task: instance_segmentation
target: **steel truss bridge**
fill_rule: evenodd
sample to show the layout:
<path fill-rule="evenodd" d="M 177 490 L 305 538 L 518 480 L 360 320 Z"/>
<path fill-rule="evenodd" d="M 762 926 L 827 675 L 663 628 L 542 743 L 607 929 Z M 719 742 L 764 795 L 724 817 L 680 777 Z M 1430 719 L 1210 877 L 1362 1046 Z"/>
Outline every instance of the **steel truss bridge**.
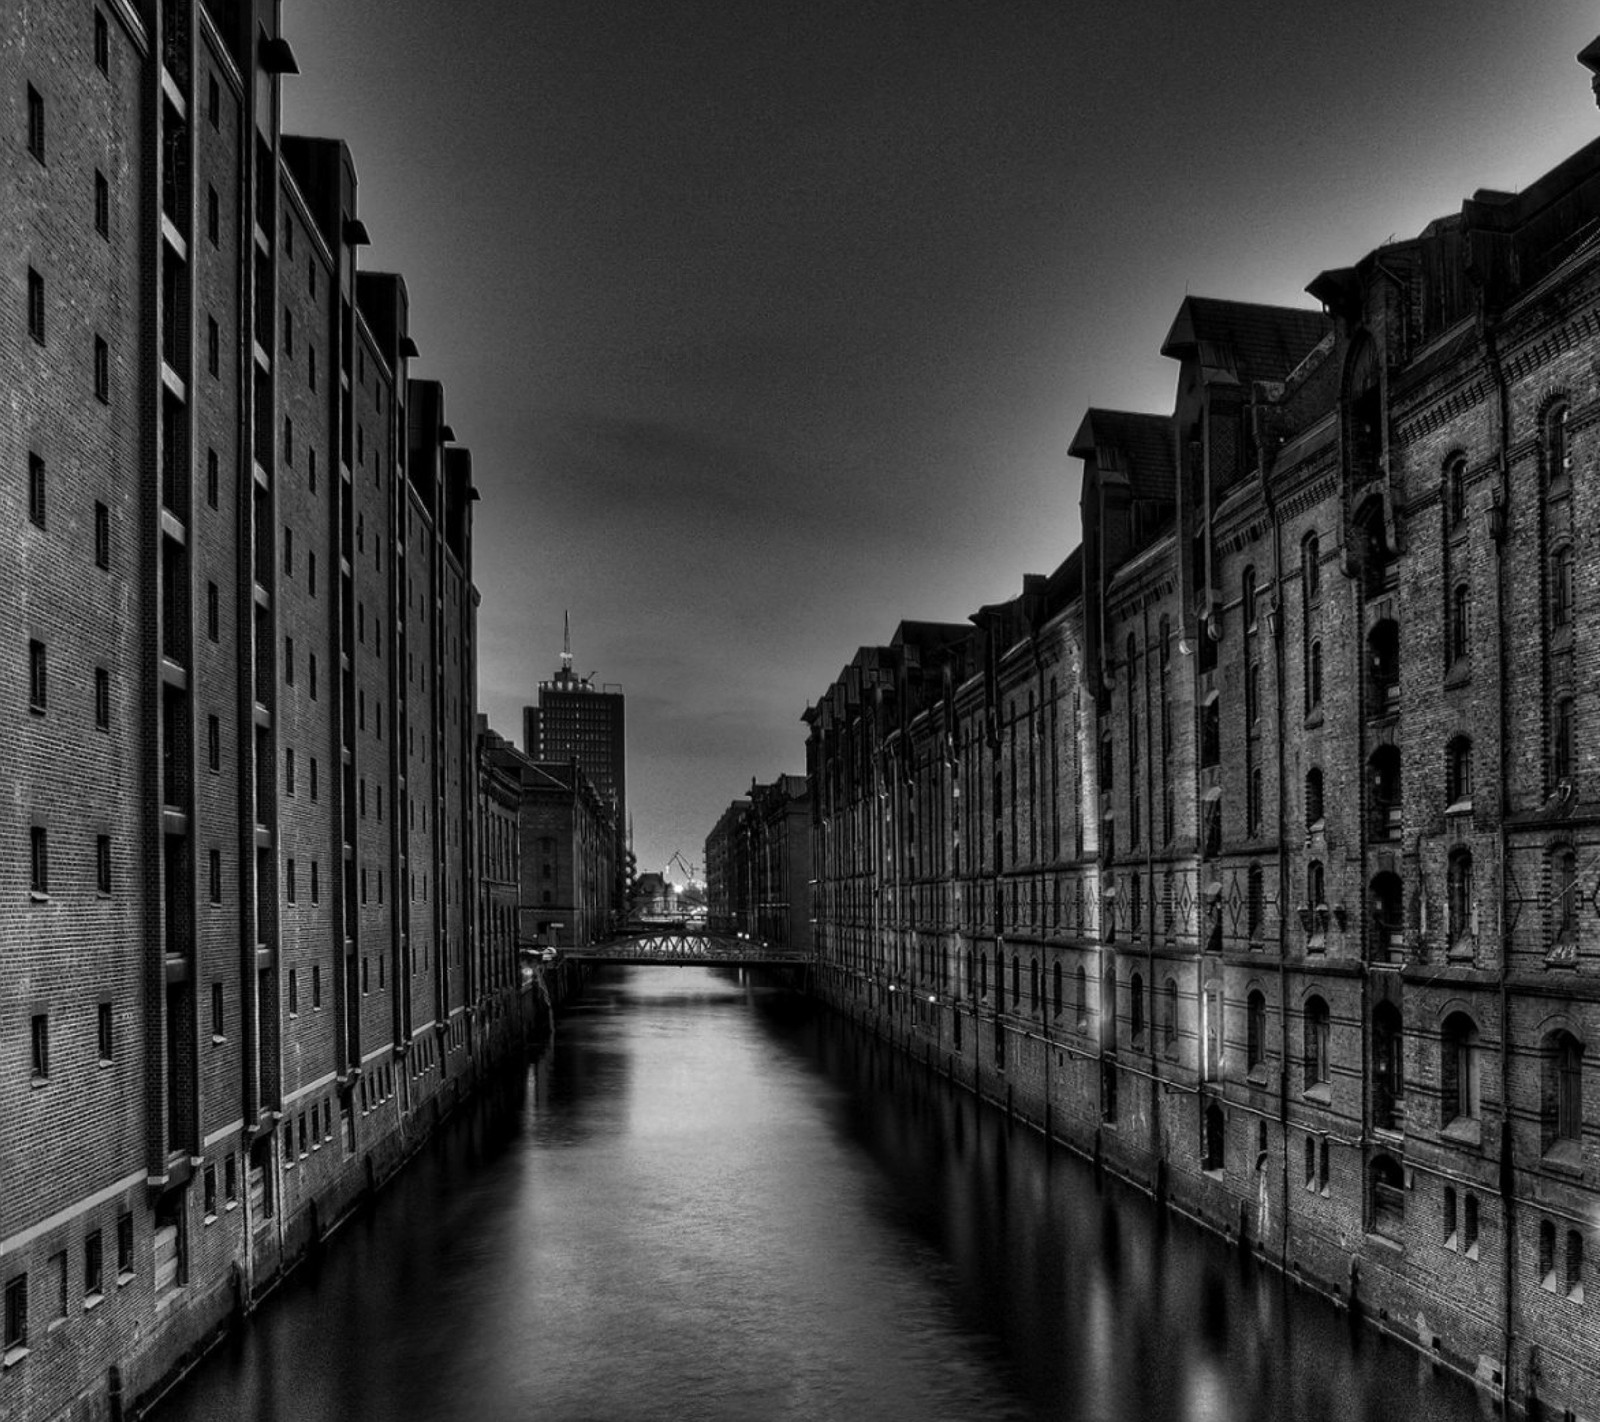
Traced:
<path fill-rule="evenodd" d="M 629 925 L 600 943 L 561 948 L 561 957 L 583 961 L 638 965 L 805 966 L 811 961 L 807 953 L 752 937 L 685 924 L 649 923 Z"/>

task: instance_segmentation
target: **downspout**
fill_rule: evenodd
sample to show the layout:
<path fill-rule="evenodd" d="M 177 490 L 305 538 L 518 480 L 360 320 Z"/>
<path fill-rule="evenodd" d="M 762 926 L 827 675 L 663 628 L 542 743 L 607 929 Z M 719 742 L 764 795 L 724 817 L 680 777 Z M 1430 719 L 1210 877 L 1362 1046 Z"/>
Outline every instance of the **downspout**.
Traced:
<path fill-rule="evenodd" d="M 1492 494 L 1490 533 L 1495 548 L 1494 575 L 1496 626 L 1499 802 L 1497 820 L 1500 949 L 1498 969 L 1501 1117 L 1499 1184 L 1503 1218 L 1502 1281 L 1503 1308 L 1502 1415 L 1509 1415 L 1515 1328 L 1515 1226 L 1514 1154 L 1511 1121 L 1509 974 L 1511 947 L 1505 878 L 1507 851 L 1505 817 L 1509 802 L 1507 672 L 1505 632 L 1506 605 L 1503 548 L 1508 465 L 1509 391 L 1496 337 L 1496 322 L 1484 311 L 1482 319 L 1485 364 L 1494 387 L 1493 416 L 1495 423 L 1494 450 L 1497 482 Z"/>
<path fill-rule="evenodd" d="M 1287 744 L 1284 689 L 1285 681 L 1283 621 L 1281 598 L 1283 571 L 1281 517 L 1271 484 L 1269 464 L 1263 432 L 1263 410 L 1259 401 L 1260 385 L 1252 388 L 1251 428 L 1263 500 L 1270 524 L 1273 565 L 1271 601 L 1267 609 L 1268 631 L 1272 646 L 1274 682 L 1274 725 L 1278 766 L 1278 830 L 1277 839 L 1279 916 L 1278 931 L 1280 1043 L 1279 1090 L 1279 1122 L 1282 1147 L 1281 1180 L 1280 1269 L 1287 1273 L 1288 1257 L 1290 1183 L 1289 1179 L 1288 1070 L 1290 1047 L 1287 962 L 1288 950 L 1288 920 L 1284 912 L 1289 874 L 1288 848 L 1285 830 L 1288 808 Z"/>

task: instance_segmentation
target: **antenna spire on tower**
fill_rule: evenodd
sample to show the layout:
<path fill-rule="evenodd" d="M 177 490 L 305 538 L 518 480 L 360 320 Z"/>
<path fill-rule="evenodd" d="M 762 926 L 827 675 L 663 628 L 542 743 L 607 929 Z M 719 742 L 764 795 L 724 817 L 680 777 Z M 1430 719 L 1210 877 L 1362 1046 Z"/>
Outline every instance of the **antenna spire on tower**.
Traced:
<path fill-rule="evenodd" d="M 572 656 L 570 646 L 570 613 L 564 610 L 564 625 L 563 648 L 561 656 L 561 668 L 563 673 L 570 675 L 572 664 Z"/>

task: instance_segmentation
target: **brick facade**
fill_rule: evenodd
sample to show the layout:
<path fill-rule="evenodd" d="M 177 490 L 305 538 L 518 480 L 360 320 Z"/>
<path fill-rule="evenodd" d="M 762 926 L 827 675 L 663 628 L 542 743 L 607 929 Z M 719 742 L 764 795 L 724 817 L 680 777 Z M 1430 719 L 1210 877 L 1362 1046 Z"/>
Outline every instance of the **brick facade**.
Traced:
<path fill-rule="evenodd" d="M 832 1000 L 927 1063 L 1016 1112 L 1495 1390 L 1588 1416 L 1600 1411 L 1600 1322 L 1585 1295 L 1595 1256 L 1600 1092 L 1591 1045 L 1600 1033 L 1600 763 L 1586 633 L 1600 616 L 1600 383 L 1600 261 L 1580 237 L 1600 211 L 1600 143 L 1514 196 L 1483 192 L 1421 233 L 1309 283 L 1321 312 L 1187 297 L 1162 348 L 1178 367 L 1171 414 L 1088 411 L 1071 448 L 1082 464 L 1083 543 L 1054 572 L 960 627 L 905 623 L 888 646 L 862 648 L 807 714 L 821 979 Z"/>
<path fill-rule="evenodd" d="M 517 879 L 504 776 L 479 764 L 469 458 L 445 423 L 439 386 L 410 378 L 406 290 L 398 276 L 358 271 L 361 230 L 353 162 L 341 143 L 280 134 L 275 3 L 102 3 L 23 7 L 0 18 L 5 137 L 0 144 L 0 254 L 11 299 L 0 316 L 0 363 L 10 400 L 0 424 L 0 486 L 12 573 L 0 620 L 7 635 L 8 797 L 0 822 L 0 893 L 12 968 L 0 986 L 0 1282 L 13 1303 L 0 1378 L 0 1412 L 10 1417 L 100 1416 L 143 1397 L 396 1165 L 470 1082 L 526 1004 L 507 899 Z"/>

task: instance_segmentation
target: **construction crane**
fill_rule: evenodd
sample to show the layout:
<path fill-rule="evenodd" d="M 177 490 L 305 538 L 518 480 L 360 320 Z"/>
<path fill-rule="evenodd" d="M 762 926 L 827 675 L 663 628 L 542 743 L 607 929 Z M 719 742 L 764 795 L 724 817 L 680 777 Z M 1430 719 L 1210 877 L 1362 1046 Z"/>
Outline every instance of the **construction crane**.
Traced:
<path fill-rule="evenodd" d="M 686 881 L 693 882 L 697 880 L 697 866 L 684 859 L 681 852 L 675 850 L 668 862 L 666 867 L 670 870 L 674 863 L 678 865 L 683 869 Z"/>

